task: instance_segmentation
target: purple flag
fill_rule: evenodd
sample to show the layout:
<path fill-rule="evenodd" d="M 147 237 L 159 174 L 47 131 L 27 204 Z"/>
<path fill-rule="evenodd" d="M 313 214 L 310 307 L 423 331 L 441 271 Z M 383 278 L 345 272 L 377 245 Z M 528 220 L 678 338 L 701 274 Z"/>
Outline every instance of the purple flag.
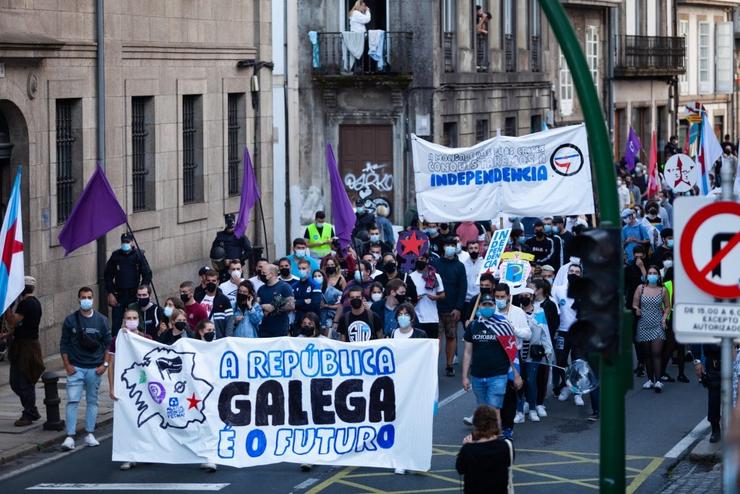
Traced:
<path fill-rule="evenodd" d="M 641 147 L 640 141 L 633 128 L 630 126 L 627 142 L 626 144 L 625 159 L 627 166 L 627 171 L 630 172 L 634 171 L 636 161 L 638 160 L 639 154 Z"/>
<path fill-rule="evenodd" d="M 340 240 L 340 244 L 343 249 L 347 248 L 351 243 L 351 236 L 355 225 L 356 219 L 355 213 L 339 173 L 337 165 L 331 144 L 327 143 L 326 150 L 327 164 L 331 188 L 332 207 L 335 233 Z"/>
<path fill-rule="evenodd" d="M 261 195 L 252 164 L 250 155 L 245 145 L 243 160 L 243 175 L 241 196 L 239 209 L 238 220 L 235 226 L 234 234 L 237 238 L 241 238 L 245 233 L 249 219 L 250 211 Z"/>
<path fill-rule="evenodd" d="M 95 171 L 88 182 L 58 236 L 59 241 L 65 250 L 65 256 L 80 247 L 104 235 L 112 229 L 127 222 L 126 214 L 119 204 L 110 184 L 107 179 L 104 172 L 98 163 Z"/>

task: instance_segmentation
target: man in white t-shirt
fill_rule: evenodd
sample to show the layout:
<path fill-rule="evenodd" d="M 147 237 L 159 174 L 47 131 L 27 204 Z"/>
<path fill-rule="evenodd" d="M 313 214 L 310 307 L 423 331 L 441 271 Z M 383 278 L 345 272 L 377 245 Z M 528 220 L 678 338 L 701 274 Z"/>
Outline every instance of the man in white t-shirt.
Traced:
<path fill-rule="evenodd" d="M 496 315 L 504 316 L 514 329 L 514 333 L 517 337 L 517 348 L 519 351 L 522 347 L 522 340 L 527 340 L 531 338 L 531 331 L 527 319 L 527 315 L 521 308 L 511 304 L 511 294 L 509 285 L 505 283 L 499 283 L 494 288 L 493 294 L 496 306 Z"/>
<path fill-rule="evenodd" d="M 235 308 L 236 304 L 237 293 L 239 285 L 243 280 L 242 275 L 242 268 L 241 261 L 237 259 L 229 261 L 228 271 L 230 276 L 228 280 L 220 284 L 219 288 L 220 288 L 223 294 L 227 296 L 231 304 L 232 308 Z"/>
<path fill-rule="evenodd" d="M 439 317 L 437 307 L 437 301 L 445 297 L 444 287 L 440 275 L 428 267 L 428 256 L 424 255 L 418 257 L 415 263 L 415 270 L 410 274 L 410 278 L 413 282 L 416 288 L 418 297 L 418 301 L 415 308 L 416 315 L 419 322 L 419 328 L 423 330 L 429 338 L 437 339 L 439 335 Z"/>
<path fill-rule="evenodd" d="M 568 331 L 577 318 L 577 313 L 573 307 L 574 299 L 567 296 L 569 285 L 573 278 L 582 276 L 582 269 L 580 265 L 571 263 L 568 267 L 567 280 L 565 284 L 555 286 L 552 290 L 552 296 L 558 308 L 560 317 L 560 323 L 554 343 L 556 359 L 556 364 L 561 367 L 567 367 L 569 355 L 572 361 L 581 357 L 579 349 L 573 345 Z M 566 401 L 570 395 L 570 390 L 565 382 L 565 372 L 561 369 L 553 368 L 553 391 L 560 401 Z M 576 394 L 574 398 L 576 405 L 581 406 L 585 405 L 580 394 Z"/>
<path fill-rule="evenodd" d="M 467 290 L 465 300 L 465 305 L 462 317 L 462 321 L 467 321 L 472 313 L 475 300 L 480 292 L 480 285 L 476 282 L 485 258 L 480 257 L 480 243 L 476 240 L 469 240 L 466 246 L 468 255 L 465 260 L 460 259 L 465 268 L 467 283 Z"/>

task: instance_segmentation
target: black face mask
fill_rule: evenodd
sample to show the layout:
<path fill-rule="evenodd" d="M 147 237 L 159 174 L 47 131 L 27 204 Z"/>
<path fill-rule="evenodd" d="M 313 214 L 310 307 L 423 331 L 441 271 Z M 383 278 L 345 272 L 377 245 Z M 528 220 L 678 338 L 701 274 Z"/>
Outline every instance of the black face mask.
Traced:
<path fill-rule="evenodd" d="M 180 296 L 180 298 L 183 303 L 187 303 L 189 300 L 190 299 L 189 294 L 181 293 Z"/>
<path fill-rule="evenodd" d="M 279 272 L 281 277 L 286 278 L 290 276 L 290 268 L 280 268 Z"/>
<path fill-rule="evenodd" d="M 421 261 L 417 260 L 415 263 L 415 269 L 418 271 L 420 271 L 426 268 L 427 264 L 427 262 L 425 261 Z"/>
<path fill-rule="evenodd" d="M 580 276 L 575 274 L 568 274 L 567 277 L 569 284 L 571 284 L 573 283 L 580 278 Z"/>
<path fill-rule="evenodd" d="M 326 273 L 329 275 L 333 275 L 337 272 L 336 267 L 326 267 Z"/>
<path fill-rule="evenodd" d="M 203 335 L 203 339 L 207 342 L 210 342 L 214 340 L 215 336 L 215 332 L 208 332 L 210 333 L 206 333 Z"/>
<path fill-rule="evenodd" d="M 391 262 L 384 264 L 383 272 L 390 274 L 395 272 L 396 271 L 396 267 L 395 263 Z"/>
<path fill-rule="evenodd" d="M 535 231 L 535 236 L 538 238 L 542 238 L 544 235 L 544 231 Z"/>
<path fill-rule="evenodd" d="M 350 302 L 350 306 L 354 309 L 359 309 L 362 307 L 363 303 L 362 299 L 352 299 Z"/>
<path fill-rule="evenodd" d="M 210 282 L 206 284 L 205 288 L 206 292 L 210 292 L 208 293 L 214 292 L 218 289 L 217 284 L 212 282 Z"/>
<path fill-rule="evenodd" d="M 476 260 L 479 256 L 480 253 L 477 251 L 468 252 L 471 259 Z"/>
<path fill-rule="evenodd" d="M 395 297 L 399 304 L 404 303 L 407 299 L 407 295 L 405 294 L 397 294 Z"/>
<path fill-rule="evenodd" d="M 267 282 L 267 278 L 265 274 L 261 273 L 258 274 L 258 278 L 262 283 L 266 283 Z"/>
<path fill-rule="evenodd" d="M 237 293 L 236 299 L 239 306 L 244 305 L 245 305 L 248 299 L 249 295 L 240 293 Z"/>
<path fill-rule="evenodd" d="M 520 305 L 523 307 L 529 306 L 531 302 L 531 298 L 527 297 L 520 297 L 519 302 L 520 300 Z"/>
<path fill-rule="evenodd" d="M 149 304 L 150 300 L 149 296 L 145 298 L 137 298 L 138 305 L 143 308 L 144 307 L 145 307 Z"/>
<path fill-rule="evenodd" d="M 314 329 L 312 326 L 304 325 L 300 327 L 300 334 L 306 337 L 312 337 L 314 333 Z"/>
<path fill-rule="evenodd" d="M 492 294 L 492 288 L 482 287 L 480 289 L 480 293 L 483 294 L 493 295 Z"/>
<path fill-rule="evenodd" d="M 178 321 L 174 323 L 174 327 L 178 330 L 181 331 L 185 331 L 187 328 L 187 322 L 183 321 Z"/>

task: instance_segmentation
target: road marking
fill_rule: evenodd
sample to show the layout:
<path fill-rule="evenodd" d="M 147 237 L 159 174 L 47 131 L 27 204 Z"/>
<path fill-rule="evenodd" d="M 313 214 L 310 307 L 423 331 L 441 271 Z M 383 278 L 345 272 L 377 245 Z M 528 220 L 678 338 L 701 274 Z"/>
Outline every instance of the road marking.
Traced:
<path fill-rule="evenodd" d="M 626 494 L 633 494 L 648 477 L 653 474 L 658 467 L 662 464 L 663 460 L 662 458 L 656 458 L 651 461 L 649 465 L 638 474 L 635 477 L 631 483 L 627 487 Z"/>
<path fill-rule="evenodd" d="M 456 399 L 466 394 L 468 392 L 463 389 L 458 390 L 458 391 L 439 402 L 438 407 L 439 408 L 441 408 L 446 405 L 450 403 Z"/>
<path fill-rule="evenodd" d="M 670 450 L 664 455 L 665 458 L 674 459 L 678 458 L 700 437 L 709 429 L 709 425 L 704 418 L 702 419 L 691 432 L 690 432 L 682 439 Z"/>
<path fill-rule="evenodd" d="M 42 483 L 28 488 L 25 490 L 78 490 L 101 491 L 209 491 L 219 491 L 231 484 L 226 483 L 112 483 L 108 484 L 98 483 L 90 483 L 86 484 L 78 483 Z"/>
<path fill-rule="evenodd" d="M 310 487 L 316 483 L 321 479 L 315 478 L 309 478 L 304 481 L 300 483 L 293 487 L 293 489 L 302 490 L 306 489 Z"/>

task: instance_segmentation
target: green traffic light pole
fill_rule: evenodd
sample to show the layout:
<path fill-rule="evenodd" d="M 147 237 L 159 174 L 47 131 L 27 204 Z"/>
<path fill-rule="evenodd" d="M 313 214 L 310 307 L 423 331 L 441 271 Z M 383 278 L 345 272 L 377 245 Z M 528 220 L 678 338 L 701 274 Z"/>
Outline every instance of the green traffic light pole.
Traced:
<path fill-rule="evenodd" d="M 597 186 L 600 217 L 600 226 L 618 228 L 620 224 L 616 179 L 609 137 L 593 80 L 581 47 L 569 20 L 559 0 L 538 0 L 553 30 L 569 68 L 582 109 L 588 137 L 590 156 Z M 600 493 L 605 494 L 624 494 L 626 485 L 625 474 L 625 393 L 631 383 L 631 314 L 623 310 L 621 321 L 621 331 L 620 351 L 615 354 L 602 356 L 600 368 L 601 393 L 600 414 Z M 624 281 L 620 280 L 620 293 Z"/>

